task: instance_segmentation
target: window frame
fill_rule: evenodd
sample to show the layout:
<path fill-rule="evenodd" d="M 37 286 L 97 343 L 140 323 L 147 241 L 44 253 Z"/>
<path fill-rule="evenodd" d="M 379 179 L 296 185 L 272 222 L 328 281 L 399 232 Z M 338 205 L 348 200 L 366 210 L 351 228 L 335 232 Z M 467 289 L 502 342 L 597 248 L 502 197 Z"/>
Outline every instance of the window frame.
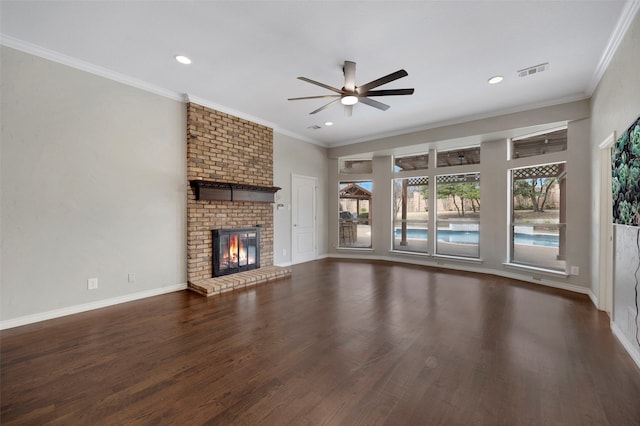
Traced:
<path fill-rule="evenodd" d="M 345 176 L 341 176 L 338 180 L 338 204 L 340 205 L 344 199 L 353 199 L 357 200 L 357 210 L 355 218 L 342 218 L 343 211 L 338 208 L 338 249 L 360 249 L 369 250 L 373 249 L 373 227 L 371 226 L 373 215 L 373 197 L 374 191 L 372 178 L 360 178 L 350 179 Z M 343 189 L 341 187 L 343 184 L 348 185 L 353 184 L 368 192 L 370 196 L 367 200 L 368 208 L 368 212 L 367 224 L 369 227 L 369 246 L 347 245 L 342 244 L 348 240 L 357 243 L 358 220 L 360 204 L 358 198 L 342 198 L 340 194 Z M 371 191 L 357 184 L 359 183 L 368 183 L 371 187 Z"/>
<path fill-rule="evenodd" d="M 407 244 L 403 245 L 402 238 L 398 248 L 396 245 L 396 237 L 395 233 L 398 220 L 395 205 L 398 199 L 396 197 L 396 182 L 401 180 L 402 189 L 403 193 L 409 186 L 426 186 L 428 194 L 430 195 L 431 189 L 429 183 L 431 178 L 427 175 L 422 176 L 404 177 L 396 176 L 392 177 L 392 189 L 391 193 L 392 197 L 391 238 L 391 250 L 401 252 L 424 255 L 430 255 L 431 239 L 428 233 L 431 213 L 430 200 L 429 196 L 425 199 L 425 205 L 427 208 L 427 219 L 423 220 L 418 220 L 400 219 L 400 224 L 402 235 L 406 237 L 407 226 L 410 222 L 419 225 L 423 224 L 426 225 L 427 236 L 423 250 L 413 249 Z M 414 185 L 408 185 L 404 188 L 404 183 L 413 179 L 417 181 L 421 179 L 426 180 L 426 184 Z M 417 169 L 415 170 L 410 170 L 410 172 L 423 171 L 426 169 Z M 392 164 L 395 166 L 395 160 Z"/>
<path fill-rule="evenodd" d="M 555 161 L 540 161 L 546 159 L 552 156 L 557 157 L 567 151 L 561 151 L 555 153 L 544 155 L 524 157 L 516 159 L 520 163 L 531 163 L 524 165 L 519 165 L 516 167 L 509 167 L 507 171 L 508 187 L 508 228 L 507 232 L 508 242 L 508 265 L 526 268 L 530 268 L 546 272 L 566 275 L 568 267 L 566 260 L 567 234 L 566 210 L 568 206 L 566 203 L 566 183 L 567 169 L 566 171 L 567 160 L 563 159 Z M 558 229 L 558 253 L 555 260 L 564 262 L 564 267 L 558 268 L 554 268 L 541 263 L 529 262 L 525 262 L 515 259 L 515 238 L 517 226 L 529 226 L 522 222 L 516 222 L 514 215 L 515 210 L 514 201 L 514 171 L 526 169 L 539 168 L 562 164 L 561 169 L 555 177 L 558 181 L 559 191 L 561 191 L 559 195 L 559 214 L 558 223 L 543 223 L 544 228 L 554 228 Z M 531 235 L 544 235 L 534 233 Z"/>
<path fill-rule="evenodd" d="M 465 224 L 472 223 L 477 224 L 477 236 L 478 240 L 477 245 L 477 255 L 468 255 L 452 253 L 446 253 L 439 249 L 439 234 L 440 230 L 438 227 L 438 222 L 453 222 L 449 220 L 443 220 L 438 217 L 439 212 L 438 205 L 438 186 L 444 183 L 438 181 L 439 178 L 443 178 L 449 176 L 476 175 L 477 177 L 476 181 L 478 186 L 478 190 L 481 191 L 481 175 L 480 171 L 470 171 L 466 172 L 440 174 L 434 175 L 434 208 L 435 212 L 434 219 L 434 233 L 435 237 L 434 242 L 434 256 L 448 257 L 462 259 L 468 259 L 477 260 L 481 259 L 481 221 L 479 216 L 476 222 L 464 221 L 460 224 Z M 454 182 L 454 184 L 461 183 L 471 183 L 464 181 Z M 478 213 L 481 214 L 481 209 L 479 205 Z"/>

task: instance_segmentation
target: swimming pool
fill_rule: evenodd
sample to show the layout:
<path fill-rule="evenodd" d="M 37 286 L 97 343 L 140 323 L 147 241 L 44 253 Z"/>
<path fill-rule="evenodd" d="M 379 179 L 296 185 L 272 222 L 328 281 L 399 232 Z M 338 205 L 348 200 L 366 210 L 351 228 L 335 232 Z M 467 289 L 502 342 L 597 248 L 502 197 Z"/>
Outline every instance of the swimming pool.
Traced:
<path fill-rule="evenodd" d="M 514 243 L 520 245 L 527 245 L 549 247 L 558 247 L 559 243 L 559 236 L 550 234 L 532 234 L 516 233 Z M 439 241 L 461 244 L 472 244 L 477 245 L 479 242 L 479 231 L 468 231 L 438 230 L 437 235 Z M 428 235 L 428 229 L 407 228 L 407 238 L 414 239 L 427 239 Z M 401 238 L 401 228 L 395 228 L 395 238 Z"/>

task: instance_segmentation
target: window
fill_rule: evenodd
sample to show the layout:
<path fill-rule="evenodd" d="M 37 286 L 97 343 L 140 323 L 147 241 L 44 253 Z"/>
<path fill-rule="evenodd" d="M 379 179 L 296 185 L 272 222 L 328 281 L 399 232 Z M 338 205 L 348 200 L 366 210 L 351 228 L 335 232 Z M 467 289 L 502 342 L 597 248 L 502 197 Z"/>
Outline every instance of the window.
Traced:
<path fill-rule="evenodd" d="M 344 174 L 368 174 L 372 173 L 372 160 L 354 159 L 342 159 L 342 157 L 339 161 L 339 173 Z"/>
<path fill-rule="evenodd" d="M 468 173 L 455 175 L 442 175 L 436 177 L 437 214 L 436 219 L 437 229 L 436 254 L 475 258 L 479 258 L 480 204 L 480 173 Z"/>
<path fill-rule="evenodd" d="M 566 128 L 541 134 L 512 140 L 512 146 L 511 150 L 512 154 L 512 159 L 522 158 L 552 153 L 557 152 L 566 151 L 567 147 L 567 129 Z"/>
<path fill-rule="evenodd" d="M 372 216 L 371 212 L 372 194 L 372 181 L 341 181 L 339 184 L 339 247 L 364 248 L 371 248 L 371 238 Z"/>
<path fill-rule="evenodd" d="M 540 267 L 546 269 L 562 271 L 566 271 L 565 248 L 566 211 L 564 190 L 566 177 L 565 163 L 555 163 L 511 170 L 511 190 L 512 196 L 511 211 L 511 262 L 531 266 Z"/>
<path fill-rule="evenodd" d="M 401 178 L 393 180 L 393 249 L 404 251 L 424 253 L 428 253 L 428 217 L 429 213 L 428 204 L 429 189 L 428 184 L 428 177 L 417 177 L 415 178 Z"/>
<path fill-rule="evenodd" d="M 400 157 L 394 157 L 394 172 L 406 171 L 415 170 L 427 170 L 428 168 L 429 157 L 427 153 L 415 155 Z"/>
<path fill-rule="evenodd" d="M 438 152 L 437 155 L 437 168 L 473 164 L 480 164 L 480 146 L 476 147 L 466 148 L 462 149 Z"/>

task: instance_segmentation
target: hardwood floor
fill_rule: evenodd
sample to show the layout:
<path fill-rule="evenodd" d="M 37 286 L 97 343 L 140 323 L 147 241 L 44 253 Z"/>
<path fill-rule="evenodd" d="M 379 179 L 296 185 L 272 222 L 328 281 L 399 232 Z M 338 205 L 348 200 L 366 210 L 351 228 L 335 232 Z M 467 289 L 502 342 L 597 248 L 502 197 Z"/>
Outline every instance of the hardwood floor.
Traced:
<path fill-rule="evenodd" d="M 597 311 L 586 296 L 492 276 L 380 262 L 324 260 L 295 266 L 291 278 L 209 299 L 186 291 L 174 293 L 8 330 L 1 331 L 1 424 L 121 425 L 126 424 L 217 424 L 308 425 L 325 424 L 456 425 L 461 424 L 502 425 L 640 425 L 640 371 L 611 332 L 607 315 Z"/>

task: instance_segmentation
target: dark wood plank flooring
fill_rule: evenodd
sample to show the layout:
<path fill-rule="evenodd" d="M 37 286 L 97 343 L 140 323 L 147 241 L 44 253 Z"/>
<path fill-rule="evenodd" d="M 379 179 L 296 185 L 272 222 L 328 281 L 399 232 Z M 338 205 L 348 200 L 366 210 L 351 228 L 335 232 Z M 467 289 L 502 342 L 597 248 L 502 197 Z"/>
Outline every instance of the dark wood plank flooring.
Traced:
<path fill-rule="evenodd" d="M 88 425 L 161 424 L 362 425 L 471 425 L 640 425 L 640 371 L 609 330 L 609 316 L 596 310 L 586 296 L 492 276 L 389 263 L 324 260 L 295 266 L 292 277 L 246 290 L 209 298 L 183 291 L 26 326 L 1 332 L 1 423 Z"/>

